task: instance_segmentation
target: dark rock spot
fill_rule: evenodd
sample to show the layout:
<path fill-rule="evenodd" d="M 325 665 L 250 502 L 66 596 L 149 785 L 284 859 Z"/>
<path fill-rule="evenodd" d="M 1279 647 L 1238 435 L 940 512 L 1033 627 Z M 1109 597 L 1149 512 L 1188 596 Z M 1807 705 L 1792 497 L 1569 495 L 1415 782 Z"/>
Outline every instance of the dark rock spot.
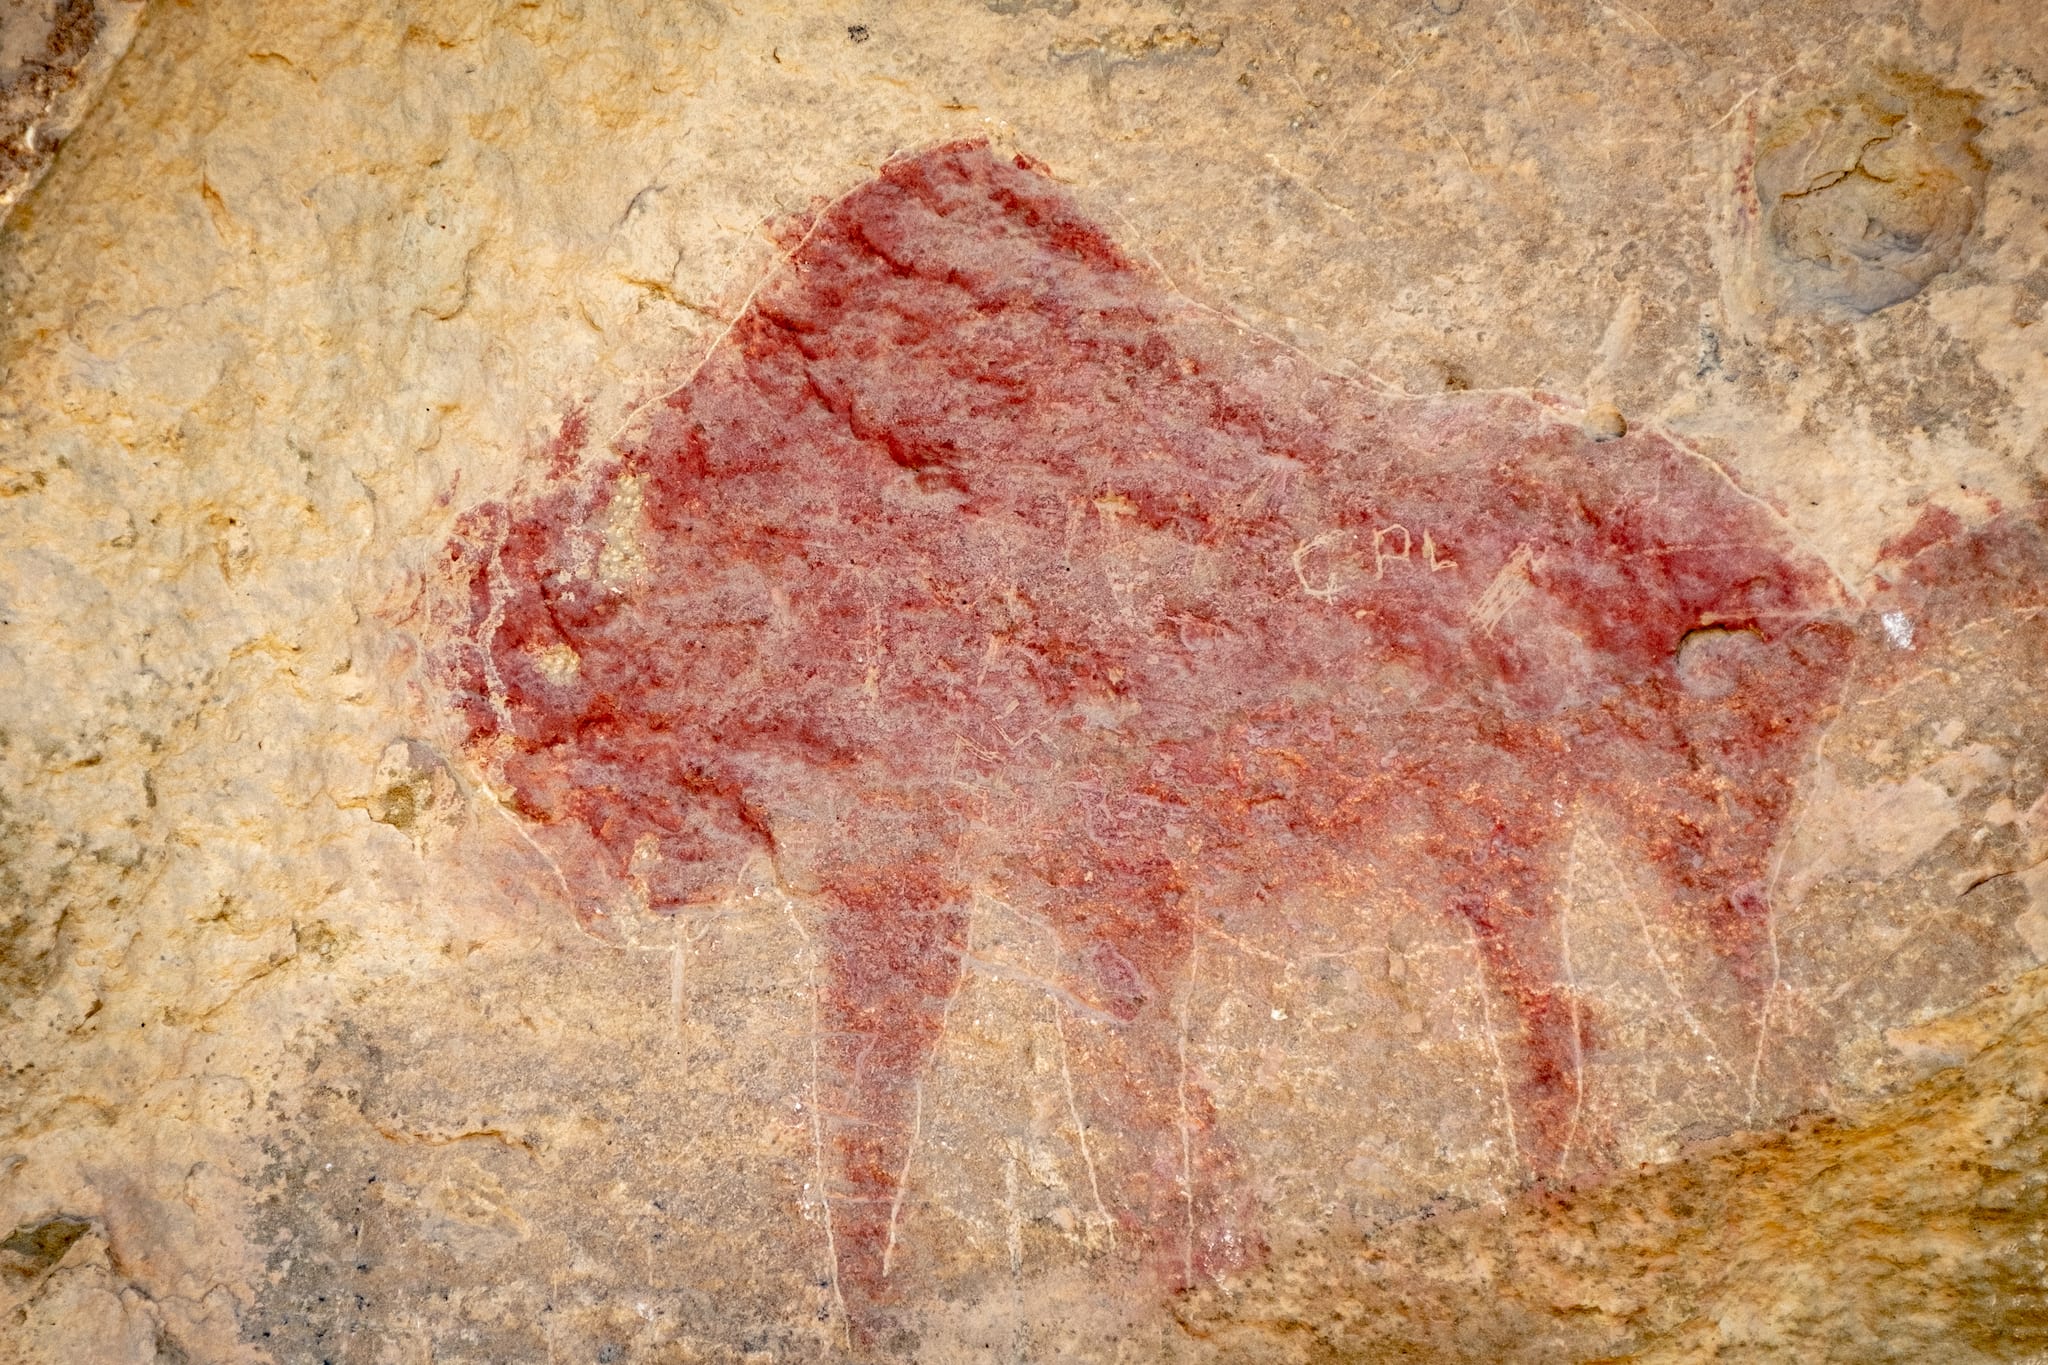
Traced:
<path fill-rule="evenodd" d="M 35 1223 L 26 1223 L 16 1228 L 0 1245 L 0 1249 L 21 1260 L 13 1268 L 26 1273 L 35 1274 L 56 1265 L 78 1239 L 91 1229 L 91 1223 L 83 1218 L 60 1214 Z"/>
<path fill-rule="evenodd" d="M 1972 96 L 1902 72 L 1861 83 L 1781 119 L 1764 133 L 1756 146 L 1755 185 L 1778 306 L 1856 316 L 1869 314 L 1909 298 L 1959 261 L 1977 217 L 1987 168 L 1972 139 L 1981 128 Z"/>

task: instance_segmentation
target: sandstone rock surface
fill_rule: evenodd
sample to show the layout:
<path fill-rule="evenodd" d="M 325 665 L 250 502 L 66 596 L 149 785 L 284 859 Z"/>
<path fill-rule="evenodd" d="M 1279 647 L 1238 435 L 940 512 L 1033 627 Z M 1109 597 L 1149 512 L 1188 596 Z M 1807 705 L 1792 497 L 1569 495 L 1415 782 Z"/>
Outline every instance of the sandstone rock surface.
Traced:
<path fill-rule="evenodd" d="M 1995 0 L 1842 0 L 1763 15 L 1672 4 L 960 4 L 926 10 L 562 2 L 494 5 L 149 5 L 123 58 L 124 11 L 94 19 L 98 55 L 21 119 L 76 124 L 46 173 L 21 159 L 0 252 L 0 890 L 0 1359 L 89 1361 L 957 1359 L 2024 1360 L 2048 1350 L 2042 1108 L 2048 1049 L 2048 626 L 2041 509 L 2048 466 L 2048 18 Z M 9 13 L 6 56 L 58 41 L 63 7 Z"/>

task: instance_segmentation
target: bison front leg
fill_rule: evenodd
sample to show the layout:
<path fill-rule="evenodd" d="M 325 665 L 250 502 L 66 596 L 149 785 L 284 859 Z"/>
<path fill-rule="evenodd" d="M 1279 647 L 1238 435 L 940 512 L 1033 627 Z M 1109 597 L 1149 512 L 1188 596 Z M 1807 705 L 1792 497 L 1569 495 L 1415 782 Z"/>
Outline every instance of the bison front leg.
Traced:
<path fill-rule="evenodd" d="M 968 918 L 952 888 L 921 867 L 844 868 L 826 881 L 827 917 L 822 935 L 827 971 L 821 988 L 817 1048 L 819 1124 L 827 1187 L 824 1193 L 836 1284 L 856 1336 L 873 1342 L 890 1322 L 891 1278 L 905 1259 L 901 1240 L 908 1168 L 922 1114 L 921 1082 L 942 1032 L 947 1005 L 959 985 Z"/>

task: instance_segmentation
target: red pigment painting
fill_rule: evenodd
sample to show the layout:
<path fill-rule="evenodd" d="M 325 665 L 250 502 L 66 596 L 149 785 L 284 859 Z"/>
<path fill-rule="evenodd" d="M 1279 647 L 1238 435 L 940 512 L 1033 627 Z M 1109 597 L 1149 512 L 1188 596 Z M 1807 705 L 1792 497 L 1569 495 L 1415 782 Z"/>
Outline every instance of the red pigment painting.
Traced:
<path fill-rule="evenodd" d="M 1176 1287 L 1255 1261 L 1262 1239 L 1239 1160 L 1183 1060 L 1181 999 L 1197 933 L 1283 935 L 1300 903 L 1422 906 L 1477 943 L 1508 1039 L 1521 1156 L 1536 1176 L 1559 1163 L 1600 1018 L 1561 986 L 1556 916 L 1575 809 L 1603 808 L 1666 893 L 1659 911 L 1709 945 L 1730 992 L 1768 990 L 1767 881 L 1802 775 L 1858 661 L 1910 648 L 1878 623 L 1888 611 L 1938 630 L 1937 590 L 1903 569 L 1890 606 L 1859 609 L 1773 513 L 1708 460 L 1655 433 L 1596 444 L 1545 402 L 1516 395 L 1386 396 L 1195 311 L 1088 222 L 1041 167 L 964 142 L 889 162 L 874 179 L 791 229 L 787 258 L 699 367 L 608 438 L 571 419 L 550 463 L 515 496 L 465 514 L 442 564 L 456 602 L 434 626 L 433 655 L 471 757 L 566 872 L 581 914 L 676 913 L 730 896 L 742 867 L 760 864 L 814 909 L 821 947 L 819 1101 L 835 1279 L 857 1330 L 884 1320 L 917 1240 L 900 1222 L 917 1091 L 963 973 L 971 896 L 994 894 L 1057 933 L 1088 1080 L 1088 1122 L 1106 1134 L 1119 1231 Z M 1900 558 L 1997 553 L 1938 523 Z M 2039 527 L 2018 522 L 2011 553 L 2040 562 Z"/>

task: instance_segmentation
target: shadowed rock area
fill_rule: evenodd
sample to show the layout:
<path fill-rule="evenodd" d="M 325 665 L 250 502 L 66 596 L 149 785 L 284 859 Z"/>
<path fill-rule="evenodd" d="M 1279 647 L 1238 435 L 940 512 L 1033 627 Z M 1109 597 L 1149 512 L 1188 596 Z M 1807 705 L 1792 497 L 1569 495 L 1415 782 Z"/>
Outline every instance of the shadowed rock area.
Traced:
<path fill-rule="evenodd" d="M 2048 933 L 2048 414 L 2047 251 L 2048 21 L 1996 0 L 1828 3 L 1752 15 L 1678 4 L 960 4 L 939 12 L 551 1 L 497 5 L 16 7 L 0 28 L 14 206 L 0 234 L 0 1075 L 0 1360 L 44 1361 L 957 1360 L 2023 1360 L 2047 1350 L 2038 1113 Z"/>

